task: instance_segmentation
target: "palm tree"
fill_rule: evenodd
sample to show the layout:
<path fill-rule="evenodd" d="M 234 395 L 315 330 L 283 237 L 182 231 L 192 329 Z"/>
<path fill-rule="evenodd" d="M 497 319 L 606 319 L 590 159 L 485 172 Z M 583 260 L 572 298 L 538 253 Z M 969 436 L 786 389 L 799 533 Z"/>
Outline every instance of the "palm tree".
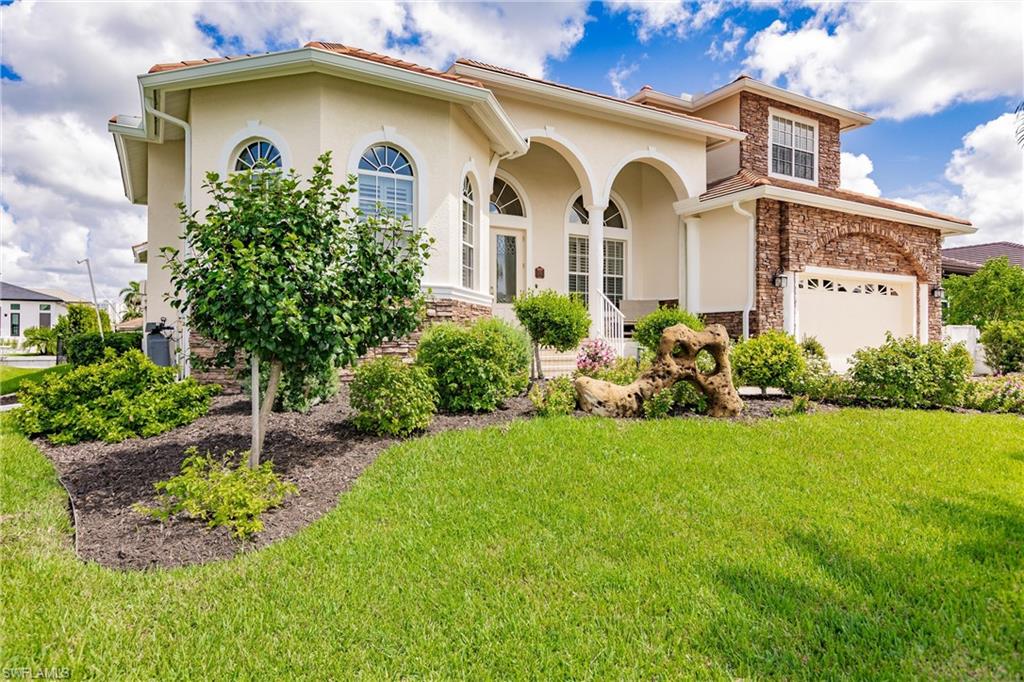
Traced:
<path fill-rule="evenodd" d="M 136 318 L 142 316 L 142 298 L 141 285 L 139 281 L 130 281 L 127 286 L 120 291 L 120 295 L 125 306 L 125 311 L 121 320 L 126 320 Z"/>

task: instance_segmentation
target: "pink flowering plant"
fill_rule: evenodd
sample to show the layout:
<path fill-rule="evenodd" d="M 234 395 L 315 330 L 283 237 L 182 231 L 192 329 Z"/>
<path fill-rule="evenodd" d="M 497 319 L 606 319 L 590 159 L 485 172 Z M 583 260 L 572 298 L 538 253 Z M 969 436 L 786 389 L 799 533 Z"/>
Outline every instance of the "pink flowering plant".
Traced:
<path fill-rule="evenodd" d="M 585 339 L 580 346 L 577 356 L 577 368 L 581 374 L 590 375 L 613 364 L 616 358 L 615 352 L 608 342 L 600 338 Z"/>
<path fill-rule="evenodd" d="M 965 402 L 966 406 L 986 412 L 1004 412 L 1024 414 L 1024 374 L 1011 374 L 1000 376 L 983 378 L 973 380 L 969 385 Z"/>

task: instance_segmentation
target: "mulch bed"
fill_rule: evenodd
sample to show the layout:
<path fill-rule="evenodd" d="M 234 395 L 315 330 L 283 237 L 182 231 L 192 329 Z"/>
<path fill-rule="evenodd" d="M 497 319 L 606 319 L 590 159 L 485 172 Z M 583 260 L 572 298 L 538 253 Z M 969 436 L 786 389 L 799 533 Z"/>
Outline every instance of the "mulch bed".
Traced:
<path fill-rule="evenodd" d="M 283 506 L 263 514 L 265 529 L 251 541 L 238 541 L 224 528 L 209 529 L 203 522 L 180 518 L 164 524 L 133 511 L 133 503 L 153 504 L 155 497 L 153 484 L 178 474 L 186 447 L 195 446 L 202 452 L 247 451 L 251 433 L 249 401 L 239 394 L 216 396 L 208 414 L 189 425 L 149 439 L 134 439 L 115 444 L 90 442 L 58 447 L 39 439 L 35 444 L 52 460 L 71 498 L 75 512 L 77 550 L 80 557 L 112 568 L 133 569 L 187 565 L 227 558 L 259 548 L 292 535 L 337 505 L 338 498 L 382 452 L 399 440 L 358 433 L 351 424 L 346 387 L 335 398 L 305 414 L 275 413 L 271 416 L 264 448 L 281 476 L 297 484 L 300 494 L 287 499 Z M 533 407 L 523 395 L 510 401 L 505 409 L 482 415 L 437 415 L 428 433 L 503 424 L 533 415 Z M 760 398 L 745 397 L 746 409 L 740 420 L 749 421 L 772 416 L 773 410 L 790 405 L 790 399 L 778 397 Z"/>

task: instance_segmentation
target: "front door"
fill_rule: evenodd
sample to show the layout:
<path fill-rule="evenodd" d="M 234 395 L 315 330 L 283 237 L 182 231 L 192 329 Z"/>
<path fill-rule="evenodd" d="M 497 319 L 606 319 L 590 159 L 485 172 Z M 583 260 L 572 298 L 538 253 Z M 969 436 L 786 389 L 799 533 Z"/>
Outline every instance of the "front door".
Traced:
<path fill-rule="evenodd" d="M 525 234 L 519 230 L 501 229 L 492 229 L 493 265 L 490 275 L 490 290 L 494 298 L 493 315 L 511 321 L 516 319 L 511 305 L 516 296 L 524 291 L 526 282 L 525 261 Z"/>

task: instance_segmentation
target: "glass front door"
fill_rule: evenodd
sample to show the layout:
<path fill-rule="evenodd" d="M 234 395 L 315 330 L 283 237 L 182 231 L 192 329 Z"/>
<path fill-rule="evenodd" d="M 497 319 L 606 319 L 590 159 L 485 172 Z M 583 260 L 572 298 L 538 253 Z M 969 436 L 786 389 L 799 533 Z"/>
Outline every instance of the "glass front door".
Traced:
<path fill-rule="evenodd" d="M 512 319 L 513 315 L 511 305 L 517 295 L 525 289 L 525 265 L 524 236 L 521 232 L 513 230 L 492 230 L 493 264 L 491 275 L 491 292 L 494 298 L 494 314 L 505 319 Z"/>

